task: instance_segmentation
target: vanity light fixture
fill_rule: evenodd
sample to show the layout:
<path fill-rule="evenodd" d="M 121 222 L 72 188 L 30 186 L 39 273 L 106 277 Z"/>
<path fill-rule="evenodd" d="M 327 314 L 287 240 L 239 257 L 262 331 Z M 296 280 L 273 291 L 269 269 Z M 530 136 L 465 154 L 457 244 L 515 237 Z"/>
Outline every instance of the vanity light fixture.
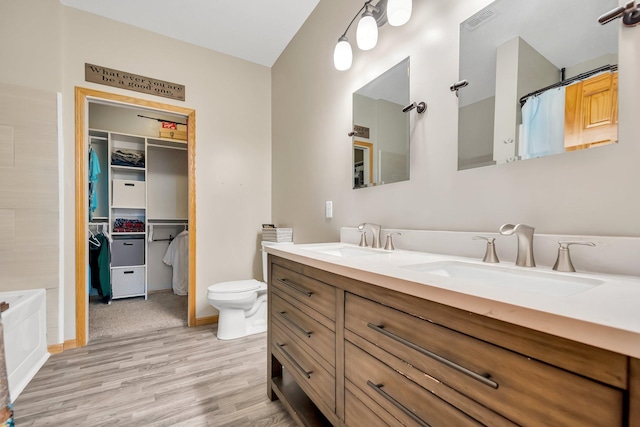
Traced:
<path fill-rule="evenodd" d="M 372 12 L 369 8 L 377 12 L 380 10 L 378 9 L 365 3 L 365 11 L 362 15 L 358 23 L 356 33 L 357 46 L 362 50 L 370 50 L 376 46 L 378 38 L 378 26 L 376 20 L 373 16 Z"/>
<path fill-rule="evenodd" d="M 401 26 L 408 22 L 411 16 L 412 10 L 412 0 L 388 0 L 387 7 L 387 17 L 388 21 L 391 26 Z"/>
<path fill-rule="evenodd" d="M 400 26 L 407 22 L 410 18 L 412 11 L 412 0 L 379 0 L 375 6 L 371 4 L 373 0 L 367 0 L 364 4 L 358 11 L 347 27 L 345 31 L 339 38 L 334 51 L 334 65 L 337 70 L 342 71 L 350 69 L 352 64 L 353 54 L 351 46 L 346 34 L 358 16 L 362 13 L 361 17 L 358 23 L 356 33 L 356 39 L 359 49 L 364 50 L 368 50 L 372 49 L 376 46 L 378 37 L 378 28 L 388 22 L 393 26 Z"/>

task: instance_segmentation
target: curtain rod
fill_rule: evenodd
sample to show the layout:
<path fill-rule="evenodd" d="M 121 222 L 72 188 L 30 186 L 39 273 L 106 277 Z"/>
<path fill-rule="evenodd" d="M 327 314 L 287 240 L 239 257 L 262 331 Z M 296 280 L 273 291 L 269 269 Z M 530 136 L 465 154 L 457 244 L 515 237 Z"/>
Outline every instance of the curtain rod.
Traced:
<path fill-rule="evenodd" d="M 599 73 L 605 71 L 617 71 L 619 65 L 615 64 L 616 65 L 608 65 L 600 67 L 561 81 L 548 86 L 530 93 L 520 98 L 520 106 L 522 107 L 526 102 L 529 97 L 535 96 L 548 90 L 559 87 L 568 85 L 576 81 L 582 80 Z"/>

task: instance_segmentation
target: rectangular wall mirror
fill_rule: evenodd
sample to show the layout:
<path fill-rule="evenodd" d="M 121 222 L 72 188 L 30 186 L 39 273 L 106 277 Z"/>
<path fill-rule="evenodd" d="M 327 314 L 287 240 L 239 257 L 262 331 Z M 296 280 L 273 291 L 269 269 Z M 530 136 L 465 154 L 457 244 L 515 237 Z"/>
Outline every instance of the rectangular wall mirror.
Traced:
<path fill-rule="evenodd" d="M 409 104 L 409 76 L 410 62 L 407 58 L 402 61 L 358 90 L 353 93 L 353 123 L 354 127 L 353 142 L 353 189 L 362 188 L 409 180 L 409 135 L 410 113 L 405 113 L 401 110 Z"/>
<path fill-rule="evenodd" d="M 460 80 L 467 80 L 469 85 L 458 90 L 458 170 L 516 161 L 600 146 L 617 142 L 618 101 L 617 92 L 618 36 L 620 24 L 600 25 L 597 21 L 599 16 L 618 6 L 617 0 L 536 0 L 497 0 L 460 24 Z"/>

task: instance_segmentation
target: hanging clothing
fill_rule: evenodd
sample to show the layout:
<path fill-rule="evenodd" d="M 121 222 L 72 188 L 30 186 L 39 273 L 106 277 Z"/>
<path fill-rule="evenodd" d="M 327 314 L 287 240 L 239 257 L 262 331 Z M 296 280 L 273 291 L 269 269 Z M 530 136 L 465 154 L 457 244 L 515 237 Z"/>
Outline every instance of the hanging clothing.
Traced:
<path fill-rule="evenodd" d="M 96 188 L 98 181 L 98 176 L 101 172 L 99 160 L 95 151 L 91 148 L 89 152 L 89 216 L 89 220 L 91 220 L 93 216 L 93 213 L 97 208 L 98 201 L 97 200 Z"/>
<path fill-rule="evenodd" d="M 91 286 L 97 290 L 98 294 L 102 297 L 104 302 L 109 302 L 112 298 L 110 270 L 110 248 L 108 238 L 102 234 L 96 234 L 95 239 L 99 242 L 99 246 L 92 244 L 89 245 L 89 260 L 91 279 Z"/>
<path fill-rule="evenodd" d="M 173 268 L 172 279 L 172 286 L 174 294 L 179 295 L 188 295 L 188 283 L 189 275 L 188 266 L 189 268 L 188 259 L 189 259 L 188 250 L 189 246 L 188 231 L 185 230 L 176 236 L 171 242 L 163 258 L 163 262 Z"/>
<path fill-rule="evenodd" d="M 522 107 L 522 117 L 523 131 L 518 152 L 522 159 L 532 158 L 565 152 L 564 143 L 565 86 L 550 89 L 536 96 L 529 98 Z"/>

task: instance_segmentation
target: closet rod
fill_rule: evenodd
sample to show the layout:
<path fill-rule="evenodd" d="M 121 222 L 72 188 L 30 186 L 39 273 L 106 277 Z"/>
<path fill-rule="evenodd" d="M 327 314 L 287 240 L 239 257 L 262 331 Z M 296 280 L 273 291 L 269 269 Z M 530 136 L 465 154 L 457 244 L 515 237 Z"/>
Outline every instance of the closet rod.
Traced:
<path fill-rule="evenodd" d="M 149 229 L 148 238 L 148 242 L 159 241 L 161 240 L 159 240 L 153 239 L 154 229 L 155 226 L 181 226 L 185 227 L 185 230 L 188 229 L 188 221 L 183 221 L 179 222 L 161 222 L 149 223 L 147 224 Z"/>
<path fill-rule="evenodd" d="M 561 81 L 548 86 L 530 93 L 520 98 L 520 105 L 521 107 L 525 104 L 527 99 L 530 97 L 538 95 L 550 89 L 568 85 L 574 82 L 585 79 L 596 74 L 606 71 L 610 71 L 614 72 L 618 70 L 618 65 L 617 64 L 613 65 L 608 65 L 597 68 L 575 76 Z"/>
<path fill-rule="evenodd" d="M 171 124 L 182 125 L 187 125 L 187 123 L 184 123 L 173 121 L 166 119 L 151 117 L 137 114 L 139 115 L 136 116 L 143 118 L 145 118 L 153 120 L 160 122 L 173 123 Z"/>
<path fill-rule="evenodd" d="M 186 151 L 187 151 L 187 148 L 185 147 L 178 147 L 162 145 L 150 143 L 147 143 L 147 146 L 150 147 L 164 148 L 177 150 Z"/>

